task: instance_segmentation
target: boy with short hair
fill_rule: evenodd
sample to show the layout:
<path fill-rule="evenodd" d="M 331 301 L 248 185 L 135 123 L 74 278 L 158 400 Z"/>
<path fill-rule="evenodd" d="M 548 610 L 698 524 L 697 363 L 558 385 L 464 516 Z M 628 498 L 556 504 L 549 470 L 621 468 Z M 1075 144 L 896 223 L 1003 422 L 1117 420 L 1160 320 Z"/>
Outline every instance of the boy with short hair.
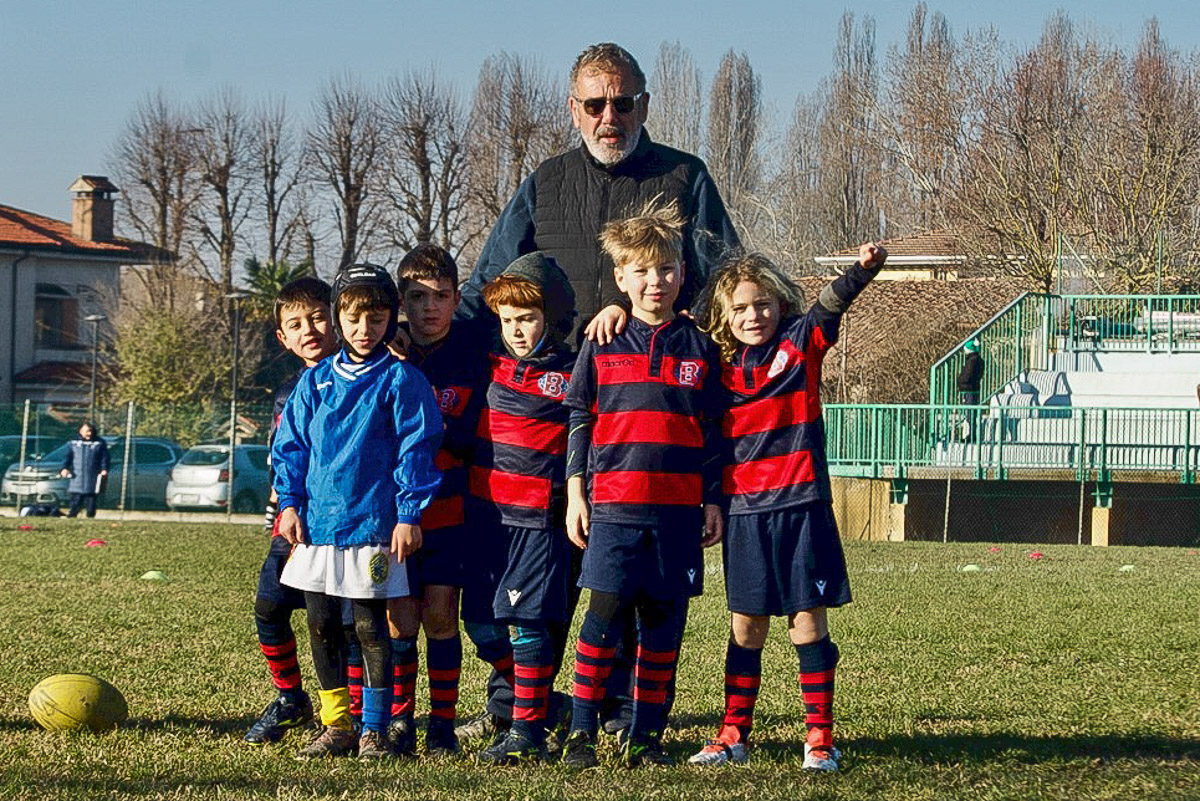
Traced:
<path fill-rule="evenodd" d="M 510 731 L 479 754 L 479 761 L 502 766 L 544 759 L 550 694 L 556 671 L 551 625 L 565 626 L 569 613 L 571 552 L 562 527 L 565 504 L 565 459 L 569 410 L 563 405 L 575 357 L 564 341 L 571 331 L 574 315 L 574 292 L 566 275 L 550 257 L 536 251 L 517 259 L 483 289 L 483 299 L 500 320 L 502 349 L 492 354 L 486 406 L 478 427 L 479 441 L 471 469 L 470 494 L 482 503 L 490 529 L 483 535 L 505 551 L 491 606 L 496 619 L 512 627 L 515 681 Z"/>
<path fill-rule="evenodd" d="M 405 352 L 408 362 L 419 369 L 432 384 L 445 425 L 444 440 L 435 460 L 444 475 L 436 496 L 422 516 L 423 546 L 409 562 L 409 576 L 418 584 L 410 596 L 389 602 L 389 619 L 395 679 L 390 738 L 399 754 L 412 754 L 415 749 L 415 685 L 418 660 L 417 635 L 420 628 L 425 630 L 430 694 L 430 712 L 426 737 L 426 752 L 435 755 L 455 754 L 459 749 L 454 727 L 462 659 L 462 644 L 459 632 L 459 590 L 463 587 L 464 507 L 467 487 L 466 462 L 472 447 L 488 369 L 485 344 L 467 330 L 464 323 L 451 323 L 458 302 L 457 265 L 449 252 L 432 244 L 421 244 L 405 255 L 397 268 L 397 281 L 406 322 L 400 325 L 407 337 Z"/>
<path fill-rule="evenodd" d="M 632 316 L 624 331 L 607 344 L 583 343 L 565 402 L 571 410 L 567 466 L 568 485 L 567 534 L 585 552 L 580 585 L 592 591 L 578 641 L 572 726 L 562 761 L 572 769 L 596 766 L 597 717 L 621 628 L 616 624 L 632 606 L 638 617 L 633 719 L 622 754 L 627 765 L 673 763 L 661 746 L 666 701 L 678 658 L 678 624 L 687 600 L 703 577 L 702 549 L 719 541 L 722 533 L 718 462 L 706 456 L 705 444 L 713 441 L 718 398 L 717 350 L 688 317 L 676 316 L 672 308 L 683 280 L 682 243 L 683 217 L 675 207 L 650 204 L 636 217 L 607 224 L 601 234 L 601 247 L 614 259 L 616 284 L 630 299 Z"/>
<path fill-rule="evenodd" d="M 273 491 L 267 506 L 265 526 L 272 539 L 269 550 L 260 571 L 254 607 L 255 621 L 260 648 L 266 658 L 278 696 L 270 702 L 245 735 L 246 742 L 257 744 L 276 742 L 291 728 L 309 723 L 314 715 L 311 700 L 303 688 L 296 657 L 296 644 L 291 622 L 292 611 L 304 608 L 303 593 L 281 584 L 279 579 L 292 548 L 276 529 L 277 501 Z M 303 373 L 337 350 L 337 341 L 330 320 L 330 286 L 318 277 L 306 276 L 289 282 L 280 291 L 274 302 L 275 333 L 280 346 L 302 360 L 302 369 L 277 389 L 269 445 L 273 442 L 284 406 Z"/>
<path fill-rule="evenodd" d="M 306 373 L 285 406 L 272 452 L 280 511 L 279 531 L 295 547 L 280 580 L 304 592 L 315 668 L 320 685 L 322 733 L 298 755 L 304 758 L 346 755 L 357 749 L 361 759 L 382 758 L 393 754 L 386 733 L 390 717 L 392 662 L 387 631 L 387 600 L 409 594 L 408 577 L 399 562 L 421 547 L 420 515 L 432 499 L 441 480 L 433 459 L 442 437 L 442 422 L 430 385 L 417 369 L 395 358 L 387 349 L 397 330 L 399 299 L 395 285 L 385 269 L 364 263 L 341 271 L 332 287 L 333 312 L 342 349 Z M 356 738 L 351 725 L 343 646 L 342 598 L 350 599 L 364 662 L 362 733 Z"/>

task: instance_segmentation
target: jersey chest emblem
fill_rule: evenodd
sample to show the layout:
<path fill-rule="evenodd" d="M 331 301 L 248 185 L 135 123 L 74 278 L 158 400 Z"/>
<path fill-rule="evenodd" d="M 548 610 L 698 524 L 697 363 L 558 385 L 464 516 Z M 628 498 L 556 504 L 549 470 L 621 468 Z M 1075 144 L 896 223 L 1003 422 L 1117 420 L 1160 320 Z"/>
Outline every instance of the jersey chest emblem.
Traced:
<path fill-rule="evenodd" d="M 568 384 L 568 380 L 562 373 L 556 372 L 550 372 L 542 375 L 537 382 L 539 389 L 545 397 L 556 398 L 560 398 L 564 396 L 567 390 Z"/>
<path fill-rule="evenodd" d="M 690 387 L 696 386 L 700 379 L 701 373 L 701 362 L 694 360 L 687 360 L 679 362 L 677 370 L 677 379 L 681 385 Z"/>
<path fill-rule="evenodd" d="M 781 349 L 776 354 L 768 370 L 767 375 L 768 380 L 778 375 L 787 367 L 790 360 L 790 354 Z"/>

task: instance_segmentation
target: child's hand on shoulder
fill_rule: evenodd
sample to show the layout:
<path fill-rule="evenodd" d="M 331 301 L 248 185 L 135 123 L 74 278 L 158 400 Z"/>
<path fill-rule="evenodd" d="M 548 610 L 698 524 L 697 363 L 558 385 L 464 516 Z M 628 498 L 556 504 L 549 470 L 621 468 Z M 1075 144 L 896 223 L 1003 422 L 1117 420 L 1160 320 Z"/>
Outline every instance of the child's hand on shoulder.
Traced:
<path fill-rule="evenodd" d="M 393 355 L 402 360 L 406 360 L 407 356 L 407 351 L 411 344 L 411 339 L 407 332 L 402 329 L 398 329 L 394 339 L 388 344 L 388 349 Z"/>
<path fill-rule="evenodd" d="M 422 531 L 419 525 L 403 523 L 397 523 L 392 532 L 391 545 L 391 552 L 395 554 L 400 562 L 421 548 L 423 541 Z"/>
<path fill-rule="evenodd" d="M 601 309 L 588 324 L 584 332 L 587 339 L 603 346 L 609 344 L 615 336 L 623 331 L 629 315 L 620 305 L 612 304 Z"/>

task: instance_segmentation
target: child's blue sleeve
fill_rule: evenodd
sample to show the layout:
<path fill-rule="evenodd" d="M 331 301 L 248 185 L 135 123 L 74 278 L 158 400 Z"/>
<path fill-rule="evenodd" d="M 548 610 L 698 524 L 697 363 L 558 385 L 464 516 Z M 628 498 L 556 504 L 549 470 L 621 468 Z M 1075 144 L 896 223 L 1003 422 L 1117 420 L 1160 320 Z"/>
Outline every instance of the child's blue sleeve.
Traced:
<path fill-rule="evenodd" d="M 422 511 L 432 500 L 441 481 L 441 473 L 434 465 L 435 455 L 442 442 L 444 426 L 431 386 L 420 371 L 407 365 L 400 365 L 397 374 L 397 397 L 392 406 L 398 449 L 394 478 L 397 487 L 396 500 L 397 522 L 415 525 L 419 523 Z"/>
<path fill-rule="evenodd" d="M 280 513 L 291 506 L 301 513 L 308 499 L 305 482 L 308 472 L 311 451 L 310 428 L 312 417 L 311 397 L 308 386 L 310 382 L 303 379 L 291 394 L 283 408 L 273 440 L 271 454 L 271 463 L 274 475 L 273 485 L 278 497 L 278 509 Z"/>

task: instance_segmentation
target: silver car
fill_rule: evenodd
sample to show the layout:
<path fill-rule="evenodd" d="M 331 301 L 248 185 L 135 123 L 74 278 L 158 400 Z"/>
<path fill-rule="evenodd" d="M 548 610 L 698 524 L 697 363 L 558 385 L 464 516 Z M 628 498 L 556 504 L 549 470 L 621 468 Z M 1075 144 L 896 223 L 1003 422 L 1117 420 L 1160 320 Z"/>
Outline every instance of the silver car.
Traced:
<path fill-rule="evenodd" d="M 36 460 L 27 461 L 23 472 L 17 463 L 6 470 L 0 490 L 0 504 L 20 506 L 33 503 L 46 503 L 64 506 L 71 500 L 67 489 L 70 479 L 60 476 L 70 445 L 64 444 Z M 126 509 L 162 508 L 169 471 L 175 465 L 184 449 L 170 440 L 147 437 L 134 437 L 130 451 L 131 469 L 127 486 Z M 105 487 L 97 501 L 101 508 L 116 508 L 121 494 L 126 439 L 105 437 L 109 447 L 111 463 Z"/>
<path fill-rule="evenodd" d="M 166 490 L 166 503 L 172 510 L 193 509 L 226 510 L 229 503 L 229 448 L 227 444 L 206 444 L 195 446 L 184 453 L 172 471 Z M 236 445 L 235 450 L 234 495 L 233 512 L 252 513 L 262 511 L 270 492 L 270 477 L 268 465 L 269 448 L 261 445 Z"/>

